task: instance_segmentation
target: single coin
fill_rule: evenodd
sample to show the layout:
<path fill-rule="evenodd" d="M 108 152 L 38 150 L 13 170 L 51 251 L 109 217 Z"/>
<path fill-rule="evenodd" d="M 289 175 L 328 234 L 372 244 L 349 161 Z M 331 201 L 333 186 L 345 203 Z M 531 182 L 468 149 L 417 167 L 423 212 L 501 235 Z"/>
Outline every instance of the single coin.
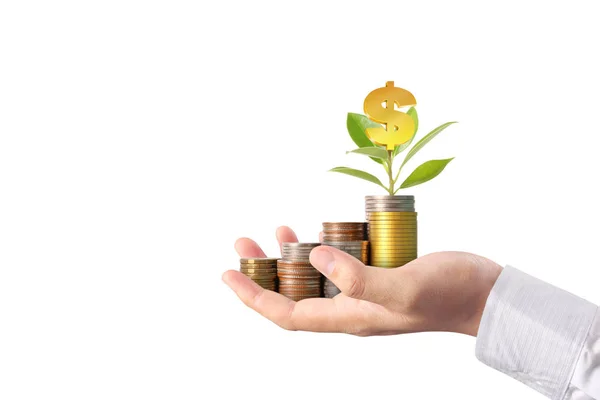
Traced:
<path fill-rule="evenodd" d="M 317 284 L 313 285 L 301 286 L 299 285 L 295 286 L 287 285 L 283 285 L 279 284 L 279 289 L 281 292 L 302 291 L 309 291 L 316 292 L 320 291 L 321 286 L 320 282 Z"/>
<path fill-rule="evenodd" d="M 405 218 L 407 219 L 371 219 L 369 223 L 369 228 L 371 228 L 375 225 L 414 225 L 418 224 L 418 222 L 415 218 L 411 219 Z"/>
<path fill-rule="evenodd" d="M 407 209 L 415 209 L 415 203 L 403 202 L 397 202 L 393 203 L 369 204 L 365 205 L 365 211 L 395 211 Z"/>
<path fill-rule="evenodd" d="M 333 228 L 343 228 L 360 229 L 364 228 L 364 222 L 323 222 L 322 224 L 324 229 Z"/>
<path fill-rule="evenodd" d="M 393 199 L 400 200 L 404 200 L 413 199 L 414 201 L 414 195 L 369 195 L 364 197 L 367 200 L 395 200 Z"/>
<path fill-rule="evenodd" d="M 361 241 L 324 241 L 322 245 L 337 246 L 357 247 L 361 247 L 368 246 L 368 241 L 364 240 L 359 240 Z"/>
<path fill-rule="evenodd" d="M 243 271 L 251 271 L 264 272 L 268 272 L 276 269 L 277 265 L 275 264 L 271 266 L 259 267 L 257 265 L 253 264 L 248 264 L 250 265 L 241 265 L 240 268 Z"/>
<path fill-rule="evenodd" d="M 316 295 L 316 296 L 320 295 L 321 291 L 320 287 L 315 290 L 305 289 L 307 290 L 297 290 L 291 289 L 293 290 L 279 288 L 281 294 L 289 295 L 293 295 L 297 296 L 302 295 Z"/>
<path fill-rule="evenodd" d="M 415 216 L 419 213 L 413 212 L 405 212 L 385 211 L 381 211 L 372 213 L 371 212 L 371 216 L 376 217 L 391 217 L 407 215 L 415 215 Z"/>
<path fill-rule="evenodd" d="M 299 248 L 316 247 L 320 245 L 320 243 L 308 243 L 290 242 L 284 242 L 281 247 L 294 249 Z"/>
<path fill-rule="evenodd" d="M 417 227 L 408 228 L 410 227 L 402 228 L 382 228 L 378 227 L 377 229 L 372 229 L 369 233 L 370 238 L 374 237 L 389 236 L 391 237 L 396 236 L 400 236 L 409 234 L 414 236 L 418 231 Z"/>
<path fill-rule="evenodd" d="M 371 218 L 369 222 L 369 227 L 372 227 L 374 225 L 379 225 L 383 224 L 396 225 L 413 224 L 417 224 L 418 222 L 416 218 L 412 217 L 413 218 Z"/>
<path fill-rule="evenodd" d="M 343 242 L 358 241 L 363 240 L 365 236 L 365 232 L 351 233 L 337 233 L 323 232 L 323 241 L 334 242 Z"/>
<path fill-rule="evenodd" d="M 257 274 L 245 273 L 243 274 L 254 280 L 274 280 L 277 275 L 275 274 L 271 274 L 267 275 L 263 274 Z"/>
<path fill-rule="evenodd" d="M 371 247 L 373 244 L 389 242 L 396 243 L 406 243 L 417 242 L 418 238 L 416 234 L 407 234 L 405 235 L 399 235 L 391 236 L 393 235 L 382 236 L 374 235 L 370 237 L 371 243 Z"/>
<path fill-rule="evenodd" d="M 395 220 L 389 219 L 391 220 L 382 220 L 372 219 L 369 223 L 369 229 L 373 229 L 373 227 L 378 226 L 393 226 L 391 227 L 400 226 L 417 226 L 419 222 L 415 221 L 411 221 L 407 220 L 405 221 Z"/>
<path fill-rule="evenodd" d="M 393 219 L 389 218 L 391 219 L 371 219 L 369 223 L 369 228 L 371 228 L 375 225 L 404 225 L 408 224 L 413 225 L 415 225 L 419 222 L 415 219 L 407 219 L 409 218 L 403 219 Z"/>
<path fill-rule="evenodd" d="M 417 247 L 417 245 L 396 246 L 392 245 L 381 245 L 383 246 L 373 247 L 371 250 L 371 254 L 384 252 L 389 251 L 395 251 L 399 252 L 410 251 L 416 251 Z"/>
<path fill-rule="evenodd" d="M 381 255 L 372 255 L 370 261 L 374 265 L 379 265 L 376 263 L 387 262 L 406 262 L 411 261 L 418 258 L 417 255 L 406 256 L 394 255 L 383 255 L 379 254 Z"/>
<path fill-rule="evenodd" d="M 243 258 L 239 260 L 241 264 L 274 264 L 280 259 L 276 258 Z"/>
<path fill-rule="evenodd" d="M 280 265 L 298 265 L 300 266 L 309 265 L 311 264 L 307 261 L 302 261 L 284 260 L 279 260 L 277 264 Z"/>

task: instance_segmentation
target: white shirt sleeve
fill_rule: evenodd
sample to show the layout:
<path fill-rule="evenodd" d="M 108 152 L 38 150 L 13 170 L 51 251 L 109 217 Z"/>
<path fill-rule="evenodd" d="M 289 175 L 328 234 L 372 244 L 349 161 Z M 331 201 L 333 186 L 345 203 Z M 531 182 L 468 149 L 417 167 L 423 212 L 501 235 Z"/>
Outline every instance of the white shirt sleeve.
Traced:
<path fill-rule="evenodd" d="M 553 400 L 600 400 L 600 314 L 597 318 L 598 307 L 587 301 L 526 274 L 508 265 L 500 275 L 487 300 L 478 333 L 475 356 L 482 362 L 522 382 Z"/>

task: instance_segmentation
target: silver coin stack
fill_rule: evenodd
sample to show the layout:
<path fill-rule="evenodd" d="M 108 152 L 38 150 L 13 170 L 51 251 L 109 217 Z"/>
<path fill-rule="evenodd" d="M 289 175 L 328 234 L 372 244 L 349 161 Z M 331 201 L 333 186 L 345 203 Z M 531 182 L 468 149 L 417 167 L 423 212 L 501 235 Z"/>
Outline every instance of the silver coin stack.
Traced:
<path fill-rule="evenodd" d="M 329 246 L 334 247 L 351 255 L 367 265 L 369 256 L 368 248 L 369 242 L 367 241 L 356 241 L 336 242 L 324 241 L 323 244 Z M 325 277 L 323 288 L 325 298 L 332 298 L 341 292 L 335 285 L 333 282 L 326 278 Z"/>
<path fill-rule="evenodd" d="M 309 256 L 312 249 L 321 245 L 321 243 L 282 243 L 282 259 L 289 261 L 294 261 L 309 262 Z"/>
<path fill-rule="evenodd" d="M 378 196 L 365 196 L 365 203 L 366 221 L 369 222 L 370 212 L 415 212 L 415 203 L 414 196 L 410 195 L 395 196 L 383 195 Z"/>

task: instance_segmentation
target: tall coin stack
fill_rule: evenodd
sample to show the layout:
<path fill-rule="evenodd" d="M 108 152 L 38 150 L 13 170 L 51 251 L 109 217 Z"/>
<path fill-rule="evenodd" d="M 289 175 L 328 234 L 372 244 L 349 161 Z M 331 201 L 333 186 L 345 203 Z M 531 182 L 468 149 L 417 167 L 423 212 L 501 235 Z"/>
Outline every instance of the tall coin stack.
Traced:
<path fill-rule="evenodd" d="M 282 243 L 282 259 L 277 261 L 277 274 L 279 281 L 279 292 L 292 300 L 297 301 L 308 298 L 321 297 L 321 290 L 322 274 L 310 264 L 309 257 L 311 250 L 321 244 L 319 243 Z"/>
<path fill-rule="evenodd" d="M 262 287 L 267 290 L 276 291 L 277 289 L 276 281 L 277 277 L 277 258 L 242 258 L 240 261 L 240 271 Z"/>
<path fill-rule="evenodd" d="M 355 257 L 365 264 L 368 263 L 368 257 L 369 243 L 366 239 L 366 230 L 367 224 L 363 222 L 323 222 L 323 244 L 337 248 Z M 329 279 L 325 278 L 323 287 L 324 291 L 324 297 L 332 298 L 341 292 Z"/>
<path fill-rule="evenodd" d="M 369 224 L 368 229 L 368 234 L 370 245 L 370 265 L 378 267 L 392 268 L 401 266 L 417 258 L 417 216 L 414 205 L 414 196 L 366 196 L 366 218 Z"/>

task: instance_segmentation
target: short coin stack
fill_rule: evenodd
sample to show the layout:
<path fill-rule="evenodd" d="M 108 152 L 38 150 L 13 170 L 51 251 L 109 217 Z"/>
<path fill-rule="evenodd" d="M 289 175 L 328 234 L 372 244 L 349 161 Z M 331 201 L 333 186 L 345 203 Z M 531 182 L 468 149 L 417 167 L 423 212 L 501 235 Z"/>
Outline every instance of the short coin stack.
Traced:
<path fill-rule="evenodd" d="M 362 222 L 323 222 L 323 244 L 337 248 L 355 257 L 365 264 L 368 263 L 369 253 L 369 243 L 366 239 L 366 223 Z M 331 298 L 340 293 L 340 291 L 330 280 L 325 278 L 323 287 L 324 289 L 324 297 Z"/>
<path fill-rule="evenodd" d="M 380 267 L 391 268 L 401 266 L 417 258 L 417 214 L 414 210 L 414 196 L 366 196 L 366 215 L 369 222 L 368 232 L 370 244 L 370 265 Z"/>
<path fill-rule="evenodd" d="M 309 260 L 309 256 L 312 249 L 320 245 L 320 243 L 282 243 L 282 259 L 277 261 L 277 274 L 279 281 L 279 293 L 295 301 L 297 301 L 308 298 L 321 297 L 321 288 L 322 274 L 311 265 Z"/>
<path fill-rule="evenodd" d="M 240 261 L 240 271 L 251 279 L 265 289 L 273 291 L 277 290 L 277 258 L 242 258 Z"/>
<path fill-rule="evenodd" d="M 415 203 L 414 196 L 409 196 L 405 195 L 403 196 L 397 195 L 393 196 L 385 195 L 381 195 L 377 196 L 366 196 L 365 201 L 366 221 L 370 222 L 370 214 L 373 212 L 415 212 Z"/>

